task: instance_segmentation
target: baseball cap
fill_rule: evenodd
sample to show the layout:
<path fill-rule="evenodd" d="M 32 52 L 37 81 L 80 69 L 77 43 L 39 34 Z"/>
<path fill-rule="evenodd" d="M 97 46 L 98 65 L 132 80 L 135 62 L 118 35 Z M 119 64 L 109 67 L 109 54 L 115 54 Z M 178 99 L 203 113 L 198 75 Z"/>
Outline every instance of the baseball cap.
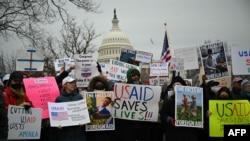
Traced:
<path fill-rule="evenodd" d="M 63 79 L 62 84 L 63 85 L 67 83 L 75 81 L 75 79 L 69 76 L 68 76 Z"/>
<path fill-rule="evenodd" d="M 233 79 L 233 83 L 234 83 L 244 80 L 240 77 L 237 77 Z"/>

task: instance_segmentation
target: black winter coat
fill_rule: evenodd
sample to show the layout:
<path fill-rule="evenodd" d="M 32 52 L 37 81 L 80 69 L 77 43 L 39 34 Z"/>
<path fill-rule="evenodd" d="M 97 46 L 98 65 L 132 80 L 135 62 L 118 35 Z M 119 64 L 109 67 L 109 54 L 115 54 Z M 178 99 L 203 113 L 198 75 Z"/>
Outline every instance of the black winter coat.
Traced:
<path fill-rule="evenodd" d="M 199 130 L 201 130 L 201 129 L 189 127 L 176 127 L 166 121 L 167 117 L 169 116 L 173 118 L 175 118 L 175 95 L 170 96 L 172 97 L 165 96 L 161 112 L 161 119 L 163 126 L 163 127 L 165 130 L 165 141 L 198 141 Z"/>

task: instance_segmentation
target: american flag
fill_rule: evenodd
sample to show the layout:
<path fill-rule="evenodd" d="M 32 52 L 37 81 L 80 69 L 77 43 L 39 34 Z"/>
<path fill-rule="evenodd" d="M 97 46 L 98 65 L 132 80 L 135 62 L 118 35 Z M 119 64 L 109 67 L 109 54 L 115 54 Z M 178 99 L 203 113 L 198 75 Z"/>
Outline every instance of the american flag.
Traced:
<path fill-rule="evenodd" d="M 163 62 L 170 63 L 171 55 L 169 45 L 167 33 L 167 31 L 165 31 L 164 41 L 163 46 L 162 52 L 160 60 L 160 62 Z M 166 27 L 166 24 L 165 25 Z"/>
<path fill-rule="evenodd" d="M 51 114 L 52 120 L 56 120 L 59 121 L 64 120 L 68 120 L 68 116 L 67 112 L 51 112 Z"/>

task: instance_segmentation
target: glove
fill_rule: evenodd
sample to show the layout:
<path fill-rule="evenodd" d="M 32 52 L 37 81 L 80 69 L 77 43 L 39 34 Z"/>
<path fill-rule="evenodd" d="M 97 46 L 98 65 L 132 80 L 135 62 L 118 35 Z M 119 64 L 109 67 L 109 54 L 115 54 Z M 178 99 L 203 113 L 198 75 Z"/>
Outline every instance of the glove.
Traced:
<path fill-rule="evenodd" d="M 175 124 L 175 119 L 170 116 L 168 116 L 166 120 L 167 122 L 168 123 L 175 127 L 176 127 Z"/>
<path fill-rule="evenodd" d="M 170 120 L 171 125 L 175 127 L 176 127 L 175 124 L 175 120 L 176 119 L 172 118 Z"/>

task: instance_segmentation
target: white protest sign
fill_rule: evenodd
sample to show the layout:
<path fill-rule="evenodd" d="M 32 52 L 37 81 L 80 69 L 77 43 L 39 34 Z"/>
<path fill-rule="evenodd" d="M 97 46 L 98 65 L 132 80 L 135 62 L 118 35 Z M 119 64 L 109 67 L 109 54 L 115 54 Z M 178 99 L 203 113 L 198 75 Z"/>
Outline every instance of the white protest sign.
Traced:
<path fill-rule="evenodd" d="M 250 73 L 250 47 L 236 46 L 232 47 L 231 46 L 232 63 L 232 69 L 233 75 L 249 75 Z"/>
<path fill-rule="evenodd" d="M 61 71 L 59 70 L 63 67 L 65 67 L 65 70 L 67 70 L 72 66 L 70 65 L 74 65 L 74 60 L 70 58 L 62 58 L 60 59 L 56 59 L 54 62 L 55 71 Z"/>
<path fill-rule="evenodd" d="M 69 102 L 64 102 L 58 103 L 48 102 L 49 109 L 50 123 L 52 127 L 56 127 L 60 126 L 64 127 L 65 126 L 72 126 L 76 125 L 89 123 L 90 121 L 88 110 L 87 106 L 86 99 L 83 99 L 81 100 Z"/>
<path fill-rule="evenodd" d="M 198 61 L 197 48 L 195 47 L 189 47 L 187 48 L 182 48 L 174 49 L 174 57 L 177 58 L 185 58 L 184 61 L 184 70 L 198 69 L 199 68 Z"/>
<path fill-rule="evenodd" d="M 23 107 L 11 105 L 9 105 L 8 110 L 8 125 L 9 129 L 8 134 L 8 140 L 17 139 L 15 140 L 34 139 L 40 139 L 41 124 L 42 116 L 42 109 L 40 108 L 31 108 L 27 110 Z"/>
<path fill-rule="evenodd" d="M 110 65 L 109 69 L 110 67 L 108 74 L 109 72 L 108 77 L 109 80 L 126 81 L 126 78 L 127 70 L 131 68 L 134 68 L 139 70 L 139 67 L 135 65 L 130 64 L 120 61 L 112 59 L 110 59 L 110 62 L 109 67 Z"/>
<path fill-rule="evenodd" d="M 150 63 L 150 76 L 167 76 L 169 75 L 168 68 L 168 63 L 164 62 L 161 63 L 159 62 L 155 63 Z"/>
<path fill-rule="evenodd" d="M 77 80 L 77 87 L 87 87 L 91 78 L 95 76 L 101 74 L 98 72 L 96 60 L 94 60 L 92 55 L 87 54 L 79 55 L 81 54 L 76 54 L 74 55 L 75 65 L 75 72 L 74 70 L 75 77 Z"/>
<path fill-rule="evenodd" d="M 115 118 L 125 119 L 129 120 L 144 121 L 156 122 L 158 121 L 159 109 L 158 103 L 160 99 L 161 86 L 140 85 L 127 84 L 121 83 L 115 83 L 114 90 L 114 99 L 113 114 Z"/>
<path fill-rule="evenodd" d="M 184 58 L 171 58 L 170 65 L 169 69 L 173 71 L 176 70 L 177 71 L 184 70 Z"/>
<path fill-rule="evenodd" d="M 19 71 L 43 71 L 44 67 L 44 56 L 37 50 L 28 49 L 30 50 L 18 50 L 16 64 L 16 70 Z"/>

